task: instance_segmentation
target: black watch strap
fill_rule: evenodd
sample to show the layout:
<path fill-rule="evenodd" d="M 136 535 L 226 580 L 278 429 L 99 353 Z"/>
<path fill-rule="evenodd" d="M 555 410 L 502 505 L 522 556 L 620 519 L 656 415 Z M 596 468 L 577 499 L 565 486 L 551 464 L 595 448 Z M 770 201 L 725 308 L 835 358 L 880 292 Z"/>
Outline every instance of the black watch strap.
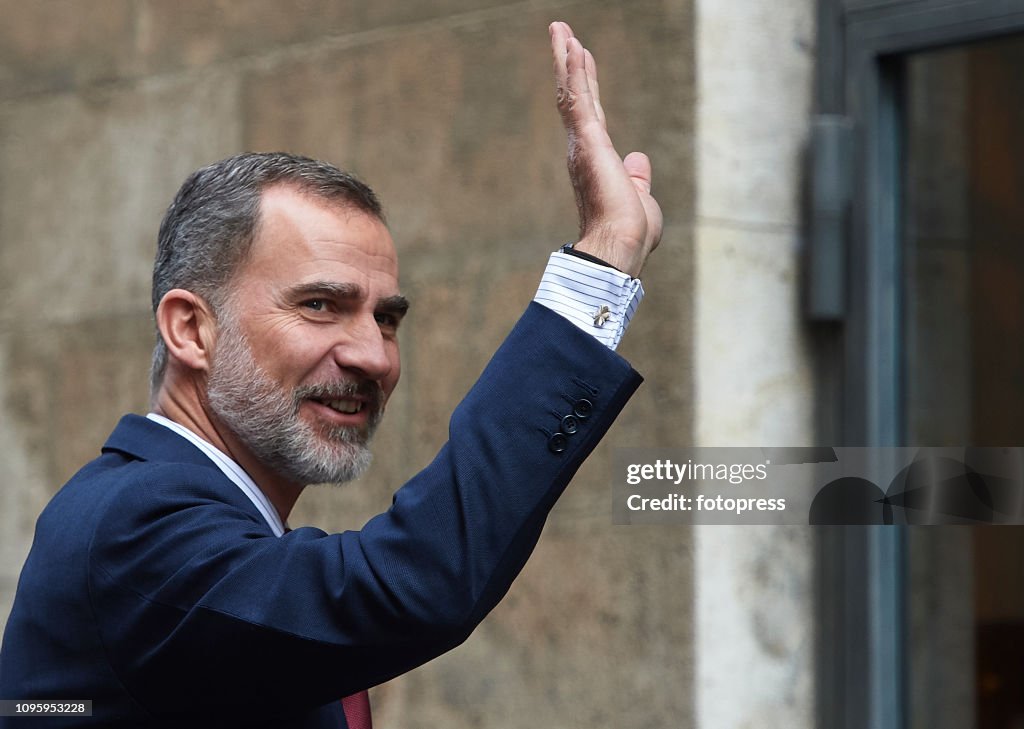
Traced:
<path fill-rule="evenodd" d="M 593 263 L 617 270 L 619 269 L 607 262 L 597 257 L 581 251 L 575 250 L 574 245 L 576 243 L 567 243 L 561 247 L 560 251 L 565 254 L 574 256 Z"/>

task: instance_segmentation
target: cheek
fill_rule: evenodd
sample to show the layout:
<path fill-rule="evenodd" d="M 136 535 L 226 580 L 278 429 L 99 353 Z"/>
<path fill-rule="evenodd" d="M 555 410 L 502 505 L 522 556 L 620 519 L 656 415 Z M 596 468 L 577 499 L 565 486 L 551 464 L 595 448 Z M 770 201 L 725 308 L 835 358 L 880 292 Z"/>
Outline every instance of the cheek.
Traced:
<path fill-rule="evenodd" d="M 281 339 L 275 342 L 264 352 L 263 367 L 284 385 L 292 387 L 308 379 L 312 373 L 319 371 L 329 359 L 330 348 L 327 343 L 321 344 L 310 337 Z"/>

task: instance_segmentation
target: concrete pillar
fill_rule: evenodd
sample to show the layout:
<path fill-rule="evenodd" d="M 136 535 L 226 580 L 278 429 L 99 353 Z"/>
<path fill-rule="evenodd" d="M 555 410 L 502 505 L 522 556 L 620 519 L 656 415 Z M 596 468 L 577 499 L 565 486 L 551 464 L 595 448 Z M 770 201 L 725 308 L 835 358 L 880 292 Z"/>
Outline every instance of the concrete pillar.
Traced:
<path fill-rule="evenodd" d="M 696 213 L 695 430 L 699 446 L 799 446 L 813 443 L 813 381 L 799 311 L 798 255 L 800 231 L 801 162 L 808 131 L 812 94 L 814 1 L 810 0 L 739 0 L 727 3 L 697 0 L 697 118 Z M 695 529 L 696 724 L 700 728 L 807 727 L 813 726 L 813 560 L 811 530 L 806 527 L 705 526 Z"/>

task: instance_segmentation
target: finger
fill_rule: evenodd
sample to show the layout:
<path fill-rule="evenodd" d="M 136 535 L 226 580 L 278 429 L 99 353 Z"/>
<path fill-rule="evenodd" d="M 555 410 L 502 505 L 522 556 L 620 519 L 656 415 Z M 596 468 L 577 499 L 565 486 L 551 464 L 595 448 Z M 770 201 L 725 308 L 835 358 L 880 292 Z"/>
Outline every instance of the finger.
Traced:
<path fill-rule="evenodd" d="M 604 112 L 600 100 L 600 92 L 597 74 L 596 61 L 592 53 L 588 50 L 584 48 L 586 73 L 590 89 L 592 93 L 594 106 L 598 118 L 601 124 L 606 127 L 606 121 Z"/>
<path fill-rule="evenodd" d="M 640 189 L 649 194 L 652 188 L 652 167 L 649 159 L 646 154 L 639 152 L 631 152 L 623 159 L 623 165 L 627 173 L 631 179 Z"/>
<path fill-rule="evenodd" d="M 560 99 L 567 83 L 566 60 L 566 43 L 568 38 L 561 23 L 555 22 L 549 26 L 553 63 L 553 72 L 556 88 L 556 93 Z"/>
<path fill-rule="evenodd" d="M 549 25 L 549 31 L 553 60 L 553 68 L 556 90 L 560 100 L 567 92 L 567 77 L 566 64 L 568 39 L 573 36 L 572 28 L 562 21 L 555 21 Z"/>
<path fill-rule="evenodd" d="M 565 34 L 566 38 L 575 37 L 574 32 L 569 24 L 563 21 L 557 21 L 557 24 Z"/>
<path fill-rule="evenodd" d="M 585 53 L 583 46 L 576 37 L 570 37 L 567 42 L 566 68 L 567 78 L 565 92 L 559 100 L 559 106 L 566 128 L 577 130 L 598 119 L 592 92 L 590 88 L 586 70 Z"/>

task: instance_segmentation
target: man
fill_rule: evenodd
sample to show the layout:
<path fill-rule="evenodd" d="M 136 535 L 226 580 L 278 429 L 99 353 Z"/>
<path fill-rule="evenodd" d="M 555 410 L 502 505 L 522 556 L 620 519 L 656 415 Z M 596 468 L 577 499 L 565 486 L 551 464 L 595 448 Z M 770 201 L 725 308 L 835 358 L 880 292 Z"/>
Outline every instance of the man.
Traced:
<path fill-rule="evenodd" d="M 612 350 L 641 294 L 636 277 L 661 235 L 661 213 L 650 193 L 650 165 L 642 154 L 619 159 L 605 131 L 593 59 L 563 22 L 550 27 L 559 106 L 569 138 L 569 165 L 581 216 L 581 237 L 574 250 L 553 255 L 537 297 L 452 417 L 449 440 L 432 464 L 396 492 L 393 506 L 356 532 L 328 535 L 314 528 L 286 529 L 287 516 L 306 483 L 351 480 L 368 464 L 367 443 L 399 378 L 397 330 L 408 305 L 400 293 L 395 250 L 374 194 L 359 181 L 325 164 L 285 154 L 246 154 L 201 169 L 185 182 L 161 225 L 152 292 L 159 336 L 153 367 L 153 413 L 123 418 L 98 457 L 69 481 L 41 514 L 0 653 L 0 699 L 90 699 L 93 717 L 31 719 L 31 726 L 369 727 L 365 691 L 460 644 L 506 592 L 534 546 L 550 508 L 641 380 Z"/>

